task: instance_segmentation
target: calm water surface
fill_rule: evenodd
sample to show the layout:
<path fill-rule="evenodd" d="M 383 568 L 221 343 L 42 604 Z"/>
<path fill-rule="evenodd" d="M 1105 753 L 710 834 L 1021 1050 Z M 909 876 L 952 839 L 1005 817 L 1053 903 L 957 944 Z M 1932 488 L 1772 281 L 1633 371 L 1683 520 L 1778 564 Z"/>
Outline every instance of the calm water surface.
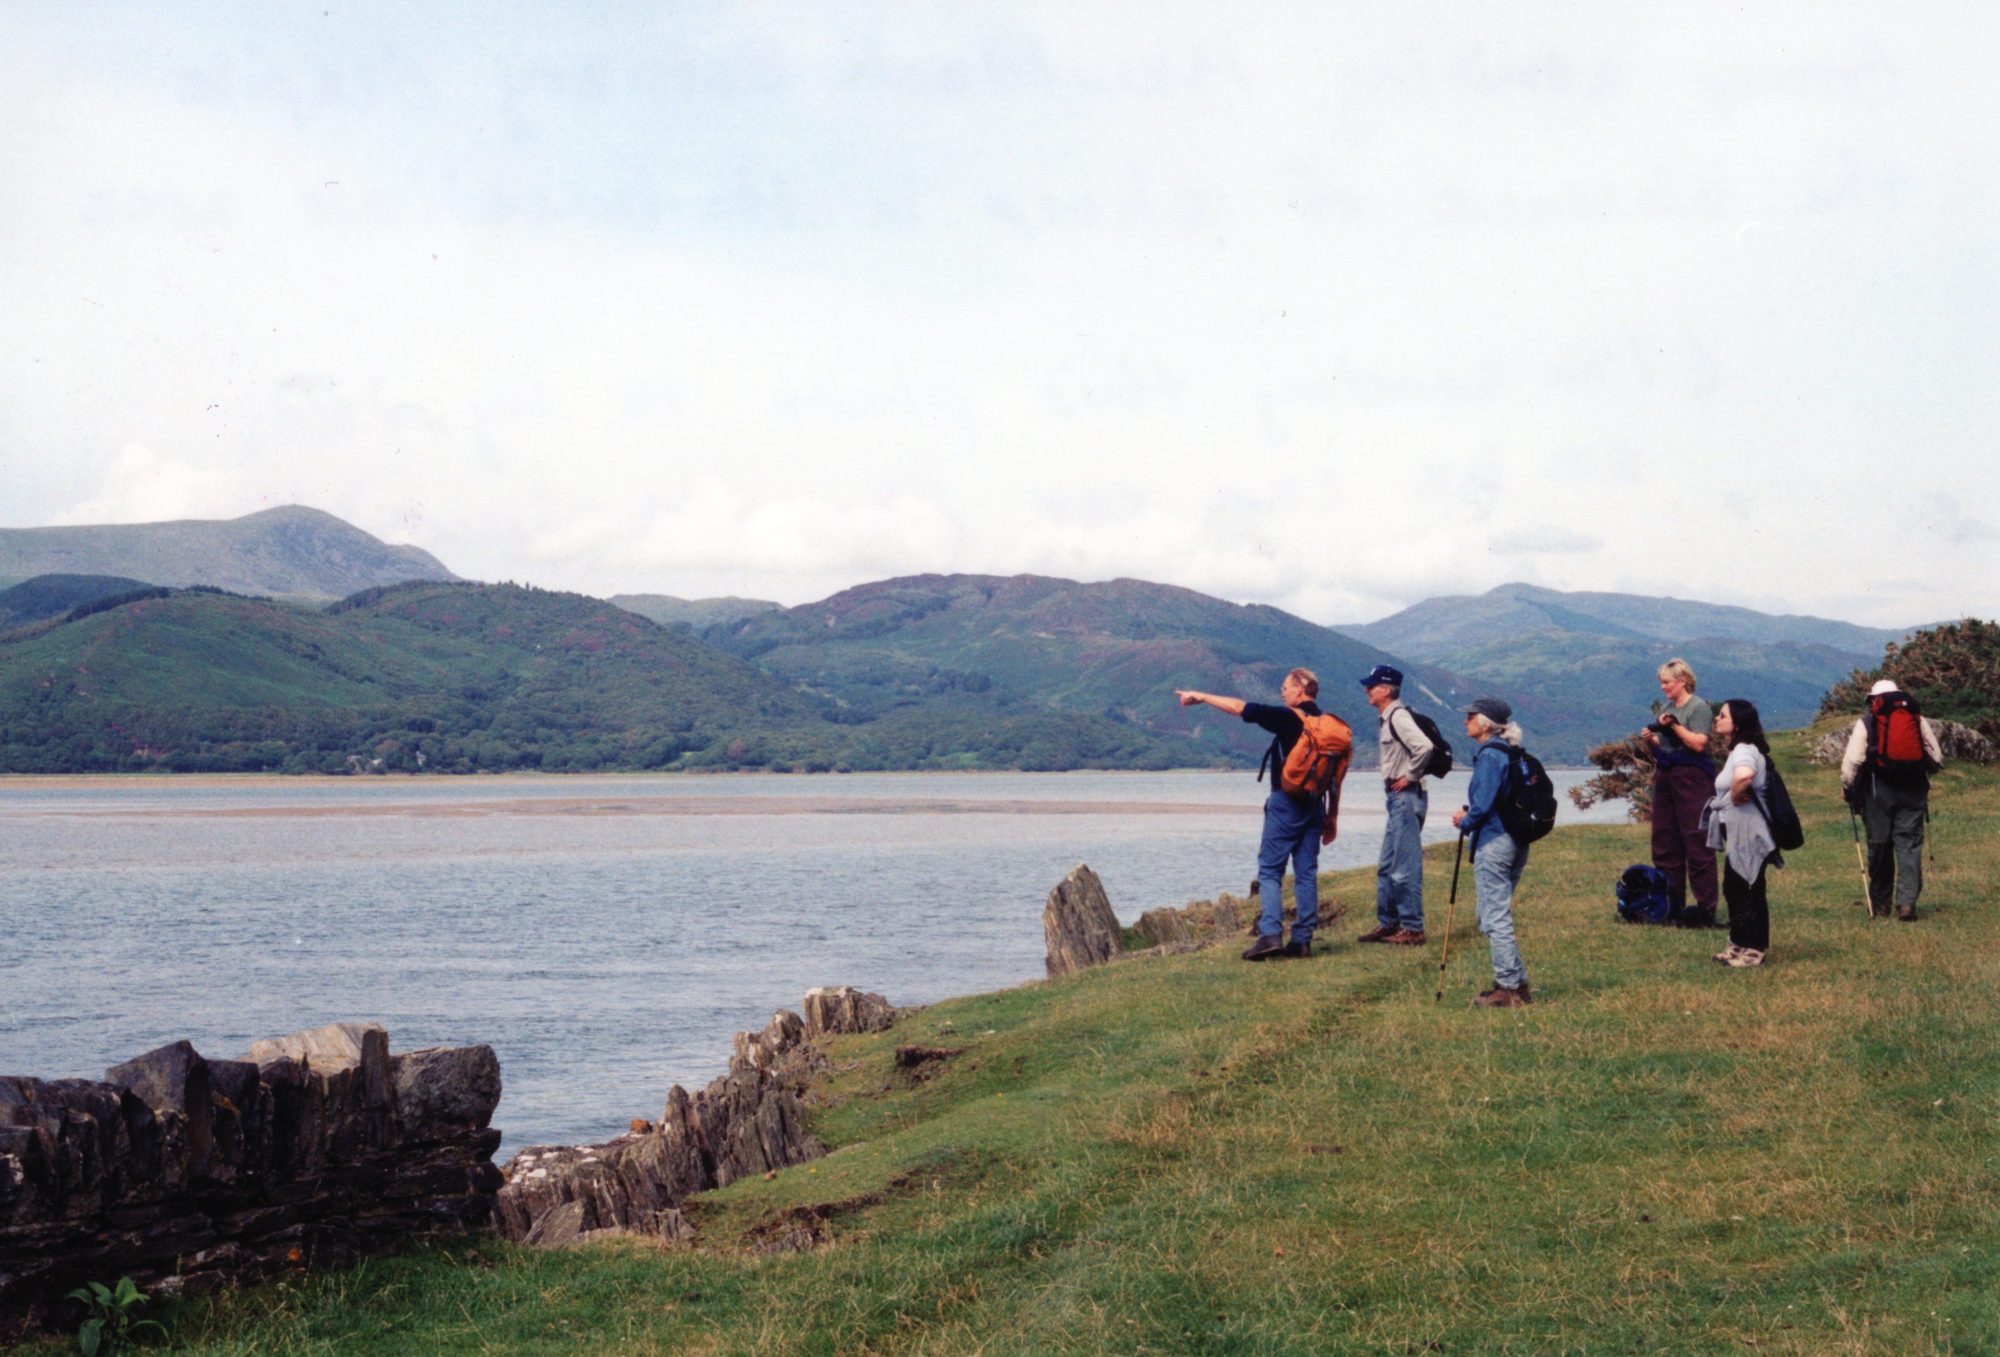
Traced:
<path fill-rule="evenodd" d="M 697 1087 L 723 1070 L 733 1032 L 759 1026 L 814 985 L 857 984 L 905 1005 L 1009 986 L 1043 974 L 1040 912 L 1049 889 L 1080 861 L 1098 871 L 1120 917 L 1246 887 L 1252 874 L 1261 791 L 1244 772 L 308 780 L 0 778 L 0 1074 L 97 1078 L 107 1065 L 184 1036 L 210 1057 L 236 1057 L 255 1039 L 349 1019 L 383 1022 L 395 1049 L 486 1041 L 499 1051 L 506 1090 L 497 1116 L 508 1145 L 607 1139 L 634 1116 L 656 1117 L 670 1084 Z M 1381 823 L 1372 775 L 1358 774 L 1327 869 L 1374 860 Z M 1428 840 L 1451 840 L 1446 809 L 1463 800 L 1462 772 L 1434 791 Z M 1344 901 L 1357 917 L 1371 913 L 1373 898 Z M 1619 819 L 1622 805 L 1583 818 Z"/>

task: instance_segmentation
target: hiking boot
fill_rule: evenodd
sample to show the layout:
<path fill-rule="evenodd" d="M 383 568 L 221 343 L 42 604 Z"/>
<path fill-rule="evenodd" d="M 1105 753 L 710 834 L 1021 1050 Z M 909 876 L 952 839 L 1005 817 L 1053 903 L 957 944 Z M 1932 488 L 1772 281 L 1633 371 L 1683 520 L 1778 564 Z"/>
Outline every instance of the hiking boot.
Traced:
<path fill-rule="evenodd" d="M 1897 909 L 1896 914 L 1897 919 L 1901 921 L 1916 921 L 1917 915 L 1914 905 L 1905 905 Z"/>
<path fill-rule="evenodd" d="M 1285 946 L 1278 934 L 1260 936 L 1252 946 L 1241 954 L 1243 961 L 1259 961 L 1284 954 Z"/>
<path fill-rule="evenodd" d="M 1359 936 L 1356 940 L 1361 943 L 1378 943 L 1387 941 L 1392 935 L 1400 931 L 1398 927 L 1391 925 L 1378 925 L 1377 927 Z"/>
<path fill-rule="evenodd" d="M 1761 950 L 1750 948 L 1739 948 L 1722 964 L 1734 968 L 1760 967 L 1765 964 L 1766 954 Z"/>
<path fill-rule="evenodd" d="M 1283 956 L 1290 958 L 1309 958 L 1311 954 L 1311 940 L 1287 942 L 1283 950 Z"/>
<path fill-rule="evenodd" d="M 1691 929 L 1704 929 L 1722 927 L 1713 911 L 1687 910 L 1680 915 L 1678 921 L 1679 927 Z"/>
<path fill-rule="evenodd" d="M 1399 929 L 1380 940 L 1386 944 L 1404 946 L 1424 946 L 1427 941 L 1426 934 L 1420 930 Z"/>
<path fill-rule="evenodd" d="M 1520 988 L 1496 986 L 1480 994 L 1472 1001 L 1474 1006 L 1505 1008 L 1513 1008 L 1527 1006 L 1532 1002 L 1525 982 Z"/>

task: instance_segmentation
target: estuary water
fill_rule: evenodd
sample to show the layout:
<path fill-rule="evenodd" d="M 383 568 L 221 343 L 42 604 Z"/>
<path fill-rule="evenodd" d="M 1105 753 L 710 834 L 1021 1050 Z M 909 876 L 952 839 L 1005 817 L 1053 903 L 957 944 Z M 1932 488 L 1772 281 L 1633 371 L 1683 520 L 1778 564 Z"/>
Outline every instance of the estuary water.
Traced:
<path fill-rule="evenodd" d="M 1098 871 L 1120 919 L 1249 885 L 1263 792 L 1245 772 L 1138 773 L 504 777 L 459 779 L 0 778 L 0 1074 L 100 1078 L 104 1067 L 184 1036 L 209 1057 L 238 1057 L 254 1039 L 352 1019 L 382 1022 L 395 1050 L 484 1041 L 502 1060 L 504 1156 L 526 1144 L 599 1141 L 659 1112 L 670 1084 L 699 1087 L 724 1069 L 733 1032 L 758 1027 L 815 985 L 855 984 L 906 1005 L 1019 984 L 1044 973 L 1040 912 L 1049 889 L 1081 861 Z M 1382 812 L 1374 775 L 1357 772 L 1325 870 L 1375 860 Z M 1463 801 L 1463 771 L 1433 789 L 1428 841 L 1451 841 L 1448 810 Z M 1367 926 L 1373 896 L 1347 899 L 1340 933 Z M 1621 818 L 1622 803 L 1581 815 L 1563 798 L 1563 823 Z M 1555 773 L 1559 790 L 1587 775 Z"/>

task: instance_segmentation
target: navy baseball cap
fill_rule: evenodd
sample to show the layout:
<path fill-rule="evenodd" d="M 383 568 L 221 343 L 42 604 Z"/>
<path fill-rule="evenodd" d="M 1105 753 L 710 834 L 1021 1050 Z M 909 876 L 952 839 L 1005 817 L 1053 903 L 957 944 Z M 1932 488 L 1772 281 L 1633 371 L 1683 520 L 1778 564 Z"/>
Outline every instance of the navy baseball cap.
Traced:
<path fill-rule="evenodd" d="M 1395 667 L 1385 664 L 1378 664 L 1359 680 L 1361 686 L 1365 689 L 1380 685 L 1388 685 L 1400 688 L 1404 680 L 1404 674 Z"/>
<path fill-rule="evenodd" d="M 1512 718 L 1512 707 L 1503 700 L 1495 697 L 1481 697 L 1473 700 L 1465 709 L 1468 714 L 1479 714 L 1499 725 L 1506 725 Z"/>

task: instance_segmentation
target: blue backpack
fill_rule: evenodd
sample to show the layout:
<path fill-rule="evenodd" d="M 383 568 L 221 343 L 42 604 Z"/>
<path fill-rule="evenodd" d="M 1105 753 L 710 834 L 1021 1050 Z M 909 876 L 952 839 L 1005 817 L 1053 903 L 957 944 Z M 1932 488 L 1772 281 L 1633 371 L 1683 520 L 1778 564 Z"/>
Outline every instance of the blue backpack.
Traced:
<path fill-rule="evenodd" d="M 1621 874 L 1616 887 L 1616 917 L 1622 922 L 1638 924 L 1670 925 L 1676 922 L 1670 882 L 1664 872 L 1648 864 L 1636 864 L 1629 867 Z"/>

